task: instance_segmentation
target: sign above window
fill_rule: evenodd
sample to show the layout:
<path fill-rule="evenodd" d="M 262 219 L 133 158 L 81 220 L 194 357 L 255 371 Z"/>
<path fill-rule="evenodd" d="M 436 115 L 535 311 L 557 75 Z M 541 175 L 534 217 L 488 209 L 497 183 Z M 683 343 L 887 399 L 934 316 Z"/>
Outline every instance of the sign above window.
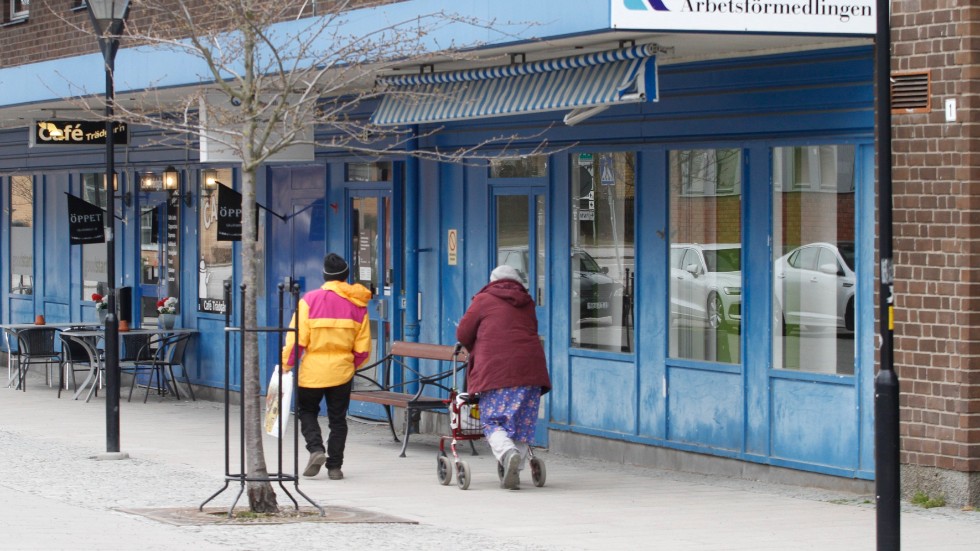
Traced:
<path fill-rule="evenodd" d="M 104 122 L 98 121 L 52 120 L 35 120 L 30 137 L 29 147 L 52 145 L 56 146 L 69 145 L 100 145 L 106 143 L 106 126 Z M 114 144 L 128 144 L 128 125 L 116 122 L 113 127 Z"/>
<path fill-rule="evenodd" d="M 874 35 L 876 30 L 876 0 L 611 0 L 611 27 L 618 29 L 647 29 L 695 32 L 703 31 L 803 33 L 808 34 L 827 33 L 851 35 Z"/>

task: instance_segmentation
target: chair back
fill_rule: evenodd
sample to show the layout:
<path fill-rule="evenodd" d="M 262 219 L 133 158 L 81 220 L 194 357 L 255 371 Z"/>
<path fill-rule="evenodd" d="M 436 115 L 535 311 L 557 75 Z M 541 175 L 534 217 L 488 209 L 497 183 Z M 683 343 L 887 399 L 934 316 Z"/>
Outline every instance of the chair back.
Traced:
<path fill-rule="evenodd" d="M 134 362 L 153 359 L 154 355 L 151 344 L 151 334 L 129 334 L 122 337 L 123 345 L 119 361 Z"/>
<path fill-rule="evenodd" d="M 62 345 L 61 346 L 63 361 L 67 363 L 87 363 L 91 361 L 88 351 L 82 343 L 61 333 L 60 337 Z"/>
<path fill-rule="evenodd" d="M 188 343 L 192 335 L 190 334 L 182 334 L 169 337 L 165 345 L 166 350 L 164 354 L 163 360 L 171 365 L 183 365 L 183 357 Z"/>
<path fill-rule="evenodd" d="M 18 344 L 21 356 L 56 356 L 60 355 L 55 351 L 55 334 L 57 330 L 53 328 L 45 328 L 39 327 L 22 330 L 18 334 Z"/>

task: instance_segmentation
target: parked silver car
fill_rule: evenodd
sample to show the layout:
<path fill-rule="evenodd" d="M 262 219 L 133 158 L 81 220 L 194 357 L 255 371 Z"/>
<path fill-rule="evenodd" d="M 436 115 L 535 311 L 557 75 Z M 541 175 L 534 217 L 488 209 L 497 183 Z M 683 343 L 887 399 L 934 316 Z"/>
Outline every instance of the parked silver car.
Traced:
<path fill-rule="evenodd" d="M 713 329 L 739 325 L 741 318 L 741 248 L 739 244 L 671 244 L 671 316 L 673 320 L 702 323 Z"/>
<path fill-rule="evenodd" d="M 824 242 L 815 242 L 798 247 L 777 259 L 774 264 L 775 288 L 776 293 L 774 306 L 777 320 L 783 324 L 784 332 L 801 326 L 837 328 L 854 332 L 854 301 L 856 286 L 856 278 L 854 270 L 854 242 L 839 242 L 835 244 Z"/>
<path fill-rule="evenodd" d="M 612 316 L 621 316 L 624 305 L 624 286 L 608 275 L 609 269 L 601 266 L 585 249 L 575 247 L 571 252 L 572 277 L 571 286 L 573 308 L 577 306 L 580 320 L 598 320 Z M 515 268 L 520 274 L 526 288 L 529 284 L 527 279 L 528 251 L 525 245 L 498 249 L 498 265 L 506 264 Z"/>

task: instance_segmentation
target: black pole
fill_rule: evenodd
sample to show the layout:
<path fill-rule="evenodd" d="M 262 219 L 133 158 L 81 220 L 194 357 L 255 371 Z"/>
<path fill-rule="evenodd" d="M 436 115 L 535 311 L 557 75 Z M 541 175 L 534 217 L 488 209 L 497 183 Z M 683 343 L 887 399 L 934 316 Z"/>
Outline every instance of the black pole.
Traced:
<path fill-rule="evenodd" d="M 115 35 L 121 30 L 122 20 L 116 26 L 115 22 L 110 29 L 108 37 L 100 37 L 100 44 L 105 61 L 105 73 L 106 89 L 105 93 L 106 169 L 105 180 L 106 184 L 108 212 L 106 241 L 108 292 L 108 311 L 105 323 L 105 364 L 107 393 L 106 398 L 106 427 L 107 453 L 120 453 L 120 421 L 119 410 L 120 388 L 119 353 L 119 330 L 116 308 L 115 237 L 115 191 L 112 187 L 115 173 L 114 162 L 114 126 L 113 122 L 114 84 L 113 78 L 115 57 L 119 42 Z"/>
<path fill-rule="evenodd" d="M 892 242 L 892 140 L 890 62 L 890 0 L 877 0 L 876 58 L 878 190 L 880 276 L 879 299 L 880 337 L 880 368 L 875 380 L 875 466 L 877 550 L 899 551 L 900 547 L 900 485 L 899 384 L 893 360 L 894 300 L 894 272 Z"/>

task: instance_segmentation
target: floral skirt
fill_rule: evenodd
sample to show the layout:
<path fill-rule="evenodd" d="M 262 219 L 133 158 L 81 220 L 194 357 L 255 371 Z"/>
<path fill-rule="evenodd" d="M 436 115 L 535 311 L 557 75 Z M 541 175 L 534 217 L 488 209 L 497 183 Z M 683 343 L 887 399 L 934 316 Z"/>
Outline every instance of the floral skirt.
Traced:
<path fill-rule="evenodd" d="M 517 442 L 529 442 L 533 441 L 538 413 L 541 391 L 539 386 L 523 386 L 491 390 L 480 393 L 480 399 L 479 406 L 483 432 L 486 437 L 499 430 L 505 431 L 508 437 Z"/>

